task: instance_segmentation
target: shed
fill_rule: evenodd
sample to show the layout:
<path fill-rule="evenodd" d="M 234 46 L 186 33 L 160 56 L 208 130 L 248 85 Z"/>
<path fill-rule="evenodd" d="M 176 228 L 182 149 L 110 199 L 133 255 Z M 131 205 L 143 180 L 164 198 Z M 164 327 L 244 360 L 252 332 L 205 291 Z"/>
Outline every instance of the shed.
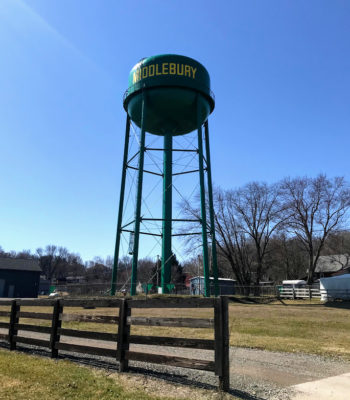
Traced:
<path fill-rule="evenodd" d="M 190 278 L 190 295 L 204 295 L 205 285 L 205 281 L 203 276 L 198 276 Z M 219 291 L 220 295 L 231 295 L 235 294 L 235 280 L 231 279 L 223 278 L 219 278 Z M 210 276 L 210 294 L 213 295 L 215 294 L 214 287 L 214 278 Z"/>
<path fill-rule="evenodd" d="M 50 291 L 51 281 L 46 279 L 45 278 L 44 276 L 40 276 L 39 287 L 39 294 L 42 295 L 49 295 L 50 293 Z"/>
<path fill-rule="evenodd" d="M 336 299 L 350 300 L 350 274 L 345 274 L 341 275 L 327 278 L 320 278 L 320 284 L 321 300 L 326 301 Z"/>
<path fill-rule="evenodd" d="M 41 269 L 37 260 L 29 259 L 0 258 L 0 297 L 17 298 L 36 298 L 38 295 L 39 285 Z"/>

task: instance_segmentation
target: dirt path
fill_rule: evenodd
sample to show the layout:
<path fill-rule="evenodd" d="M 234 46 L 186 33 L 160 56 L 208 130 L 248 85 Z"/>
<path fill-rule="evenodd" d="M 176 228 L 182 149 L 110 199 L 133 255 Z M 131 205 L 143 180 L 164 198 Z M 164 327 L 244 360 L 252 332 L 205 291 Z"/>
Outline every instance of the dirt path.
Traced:
<path fill-rule="evenodd" d="M 230 370 L 232 379 L 236 375 L 250 377 L 258 380 L 270 382 L 282 387 L 285 387 L 350 372 L 350 363 L 338 360 L 311 355 L 296 353 L 289 353 L 273 352 L 255 349 L 237 348 L 230 348 Z M 213 351 L 190 349 L 185 349 L 173 347 L 137 345 L 131 345 L 129 349 L 137 351 L 143 351 L 156 354 L 172 355 L 209 360 L 213 360 Z M 83 339 L 67 337 L 62 337 L 61 341 L 66 343 L 83 344 L 90 346 L 110 348 L 115 348 L 115 343 L 87 339 Z M 43 335 L 32 333 L 30 337 L 43 337 Z M 22 332 L 27 335 L 29 332 Z"/>
<path fill-rule="evenodd" d="M 312 355 L 288 353 L 274 352 L 253 349 L 235 348 L 231 348 L 230 356 L 231 370 L 232 375 L 237 374 L 249 376 L 256 379 L 269 381 L 283 387 L 294 385 L 340 374 L 350 371 L 350 363 Z"/>

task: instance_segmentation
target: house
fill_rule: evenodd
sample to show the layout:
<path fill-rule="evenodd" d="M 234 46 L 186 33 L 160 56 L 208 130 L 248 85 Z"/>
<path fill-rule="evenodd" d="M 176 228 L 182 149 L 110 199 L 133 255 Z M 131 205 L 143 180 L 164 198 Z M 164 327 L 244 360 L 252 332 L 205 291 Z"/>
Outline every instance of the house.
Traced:
<path fill-rule="evenodd" d="M 17 298 L 35 298 L 38 296 L 40 276 L 41 270 L 38 261 L 33 259 L 0 258 L 0 297 Z"/>
<path fill-rule="evenodd" d="M 318 279 L 322 278 L 335 276 L 350 273 L 350 255 L 346 254 L 337 254 L 339 255 L 334 255 L 320 256 L 317 263 L 314 274 L 314 279 Z"/>
<path fill-rule="evenodd" d="M 195 276 L 190 279 L 190 295 L 204 295 L 205 287 L 205 281 L 203 276 Z M 231 295 L 235 294 L 235 285 L 236 281 L 232 279 L 220 278 L 218 279 L 219 287 L 219 291 L 220 295 Z M 214 289 L 214 278 L 210 276 L 210 294 L 213 295 L 215 294 Z"/>

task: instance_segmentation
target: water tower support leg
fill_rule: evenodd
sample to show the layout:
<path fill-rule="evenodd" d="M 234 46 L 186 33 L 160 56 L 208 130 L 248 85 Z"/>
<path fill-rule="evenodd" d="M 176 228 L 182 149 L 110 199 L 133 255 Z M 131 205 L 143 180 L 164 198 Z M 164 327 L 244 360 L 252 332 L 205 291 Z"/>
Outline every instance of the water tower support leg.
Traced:
<path fill-rule="evenodd" d="M 141 206 L 142 194 L 143 176 L 144 162 L 145 140 L 145 109 L 146 111 L 145 102 L 145 98 L 143 98 L 142 107 L 141 127 L 140 148 L 138 167 L 138 172 L 137 189 L 135 211 L 134 241 L 132 266 L 131 285 L 130 293 L 132 296 L 136 294 L 137 276 L 138 257 L 139 245 L 140 226 L 141 218 Z"/>
<path fill-rule="evenodd" d="M 172 150 L 173 138 L 171 133 L 166 133 L 164 136 L 164 150 L 163 173 L 163 215 L 162 238 L 162 262 L 161 277 L 162 293 L 169 293 L 168 286 L 170 284 L 171 276 L 172 252 L 172 238 L 171 234 L 172 228 Z"/>
<path fill-rule="evenodd" d="M 202 126 L 200 124 L 198 127 L 198 149 L 199 167 L 200 189 L 201 212 L 202 228 L 203 257 L 204 280 L 205 284 L 205 297 L 210 297 L 210 290 L 209 269 L 208 254 L 207 231 L 206 213 L 205 194 L 204 178 L 203 157 L 202 130 Z"/>
<path fill-rule="evenodd" d="M 126 175 L 127 163 L 129 143 L 130 129 L 130 119 L 129 115 L 127 115 L 125 135 L 124 154 L 123 158 L 123 162 L 121 182 L 120 197 L 119 204 L 118 217 L 115 248 L 113 268 L 112 275 L 111 289 L 110 293 L 113 297 L 116 291 L 117 275 L 119 257 L 119 253 L 121 233 L 122 218 L 124 202 L 125 187 Z"/>
<path fill-rule="evenodd" d="M 209 138 L 209 132 L 208 119 L 205 123 L 205 136 L 206 154 L 207 168 L 208 190 L 209 211 L 210 217 L 210 230 L 212 242 L 212 271 L 214 279 L 214 293 L 216 297 L 219 296 L 218 271 L 217 262 L 216 240 L 215 237 L 215 225 L 213 199 L 213 190 L 212 185 L 211 166 L 210 151 Z"/>

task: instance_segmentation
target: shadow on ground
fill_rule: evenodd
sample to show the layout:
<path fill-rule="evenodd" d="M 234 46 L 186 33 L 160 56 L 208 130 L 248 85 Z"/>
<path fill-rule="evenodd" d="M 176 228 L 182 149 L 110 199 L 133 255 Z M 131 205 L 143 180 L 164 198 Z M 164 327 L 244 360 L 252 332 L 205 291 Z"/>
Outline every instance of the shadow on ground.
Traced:
<path fill-rule="evenodd" d="M 186 375 L 179 373 L 172 373 L 150 369 L 133 366 L 129 366 L 129 371 L 135 374 L 152 377 L 166 382 L 179 384 L 194 388 L 204 389 L 217 391 L 217 386 L 190 378 Z M 112 360 L 102 359 L 92 356 L 77 355 L 65 353 L 61 353 L 57 359 L 66 360 L 76 363 L 105 370 L 114 373 L 118 372 L 118 363 Z M 17 350 L 24 353 L 44 357 L 50 357 L 50 353 L 47 350 L 33 346 L 27 346 L 17 345 Z M 240 390 L 231 389 L 228 393 L 242 400 L 266 400 L 264 399 Z M 9 350 L 9 346 L 5 343 L 0 342 L 0 348 L 2 349 Z"/>
<path fill-rule="evenodd" d="M 333 308 L 346 309 L 350 309 L 350 301 L 338 300 L 334 300 L 336 301 L 330 301 L 322 304 L 326 307 Z"/>

